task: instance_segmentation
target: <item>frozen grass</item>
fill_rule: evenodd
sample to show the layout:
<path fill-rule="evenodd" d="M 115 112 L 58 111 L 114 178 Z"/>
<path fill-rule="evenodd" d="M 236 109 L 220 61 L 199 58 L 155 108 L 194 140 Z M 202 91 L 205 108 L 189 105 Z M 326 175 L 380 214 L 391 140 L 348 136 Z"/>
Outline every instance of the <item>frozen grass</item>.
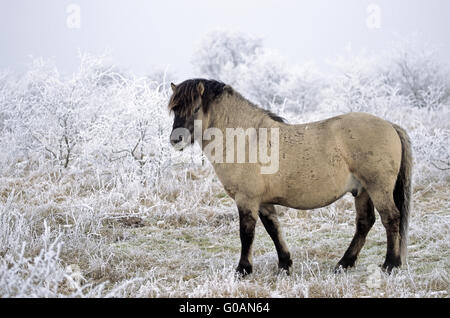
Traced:
<path fill-rule="evenodd" d="M 121 297 L 448 297 L 450 260 L 450 215 L 448 182 L 438 178 L 426 185 L 415 185 L 414 204 L 411 220 L 408 265 L 388 276 L 379 271 L 378 265 L 382 263 L 386 247 L 384 230 L 379 219 L 370 233 L 356 267 L 347 273 L 336 275 L 331 271 L 348 245 L 353 234 L 355 214 L 351 195 L 328 207 L 310 211 L 295 210 L 279 207 L 280 220 L 294 263 L 291 276 L 278 272 L 276 254 L 273 244 L 260 223 L 257 227 L 254 250 L 254 273 L 244 280 L 236 278 L 234 272 L 240 249 L 237 212 L 232 200 L 226 195 L 209 166 L 190 165 L 173 168 L 162 177 L 166 180 L 158 190 L 133 183 L 118 187 L 97 186 L 90 175 L 80 175 L 76 178 L 70 178 L 70 170 L 64 175 L 53 179 L 50 174 L 2 177 L 0 181 L 1 208 L 0 251 L 0 294 L 4 297 L 63 297 L 67 296 L 100 297 L 110 296 Z M 92 190 L 79 186 L 90 183 Z"/>

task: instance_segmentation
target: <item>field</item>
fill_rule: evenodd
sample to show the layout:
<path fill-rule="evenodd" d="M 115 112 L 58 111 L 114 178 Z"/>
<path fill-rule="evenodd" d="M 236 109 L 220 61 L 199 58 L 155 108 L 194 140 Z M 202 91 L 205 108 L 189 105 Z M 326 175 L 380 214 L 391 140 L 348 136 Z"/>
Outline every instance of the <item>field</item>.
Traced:
<path fill-rule="evenodd" d="M 0 83 L 1 120 L 0 229 L 0 297 L 450 297 L 450 241 L 449 108 L 448 87 L 443 89 L 433 60 L 428 56 L 405 62 L 412 74 L 421 74 L 414 83 L 427 83 L 420 89 L 407 84 L 403 72 L 382 76 L 373 67 L 373 61 L 354 57 L 339 64 L 347 70 L 332 80 L 296 70 L 295 76 L 284 69 L 276 70 L 265 53 L 251 60 L 260 63 L 251 68 L 246 60 L 235 72 L 211 74 L 229 82 L 251 99 L 284 116 L 291 123 L 309 122 L 349 111 L 366 111 L 385 118 L 406 128 L 412 140 L 415 160 L 414 173 L 413 205 L 410 219 L 408 264 L 388 275 L 380 270 L 386 250 L 386 235 L 378 215 L 355 267 L 346 273 L 334 274 L 333 269 L 350 242 L 356 228 L 353 197 L 348 195 L 326 208 L 305 211 L 277 207 L 282 228 L 294 262 L 291 275 L 278 271 L 275 247 L 259 221 L 254 246 L 254 273 L 240 280 L 235 274 L 240 248 L 237 209 L 222 187 L 209 163 L 204 161 L 197 146 L 179 153 L 170 148 L 169 139 L 172 118 L 166 109 L 170 90 L 167 78 L 140 79 L 108 66 L 101 59 L 82 55 L 79 72 L 68 78 L 62 77 L 50 62 L 36 60 L 25 75 L 18 77 L 4 75 Z M 243 79 L 257 66 L 263 71 L 284 75 L 280 81 L 267 84 L 266 96 L 227 75 L 239 73 Z M 273 87 L 286 89 L 270 93 Z"/>

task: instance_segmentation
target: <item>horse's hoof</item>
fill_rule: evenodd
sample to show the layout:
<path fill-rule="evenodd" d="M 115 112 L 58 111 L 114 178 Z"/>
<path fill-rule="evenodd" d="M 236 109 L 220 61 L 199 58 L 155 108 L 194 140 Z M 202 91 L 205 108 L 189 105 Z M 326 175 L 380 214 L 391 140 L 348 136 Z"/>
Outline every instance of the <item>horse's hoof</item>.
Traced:
<path fill-rule="evenodd" d="M 237 266 L 236 271 L 240 277 L 244 277 L 252 273 L 252 265 L 248 264 L 241 264 L 241 263 Z"/>
<path fill-rule="evenodd" d="M 394 268 L 399 268 L 402 264 L 400 257 L 386 257 L 385 261 L 382 266 L 382 270 L 387 273 L 390 274 Z"/>
<path fill-rule="evenodd" d="M 345 273 L 347 271 L 347 267 L 343 267 L 342 265 L 338 264 L 337 264 L 334 269 L 334 274 L 338 274 Z"/>
<path fill-rule="evenodd" d="M 287 275 L 290 275 L 290 270 L 292 266 L 293 263 L 291 259 L 287 259 L 287 260 L 279 262 L 278 267 L 280 271 L 285 271 Z"/>
<path fill-rule="evenodd" d="M 382 270 L 388 274 L 391 274 L 394 269 L 398 269 L 401 265 L 400 264 L 396 264 L 388 263 L 385 262 L 382 266 Z"/>
<path fill-rule="evenodd" d="M 334 273 L 336 274 L 345 272 L 350 268 L 354 266 L 356 259 L 354 260 L 347 259 L 343 259 L 338 262 L 334 269 Z"/>

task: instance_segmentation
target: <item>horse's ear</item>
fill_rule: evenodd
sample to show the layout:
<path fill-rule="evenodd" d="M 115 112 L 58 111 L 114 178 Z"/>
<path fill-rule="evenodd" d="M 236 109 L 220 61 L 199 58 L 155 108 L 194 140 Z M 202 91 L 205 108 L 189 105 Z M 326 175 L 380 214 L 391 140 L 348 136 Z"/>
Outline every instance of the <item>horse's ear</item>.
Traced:
<path fill-rule="evenodd" d="M 197 88 L 200 95 L 201 96 L 203 95 L 204 91 L 205 88 L 203 83 L 201 82 L 199 82 Z"/>
<path fill-rule="evenodd" d="M 176 89 L 176 85 L 173 83 L 169 84 L 171 85 L 171 88 L 174 93 Z"/>

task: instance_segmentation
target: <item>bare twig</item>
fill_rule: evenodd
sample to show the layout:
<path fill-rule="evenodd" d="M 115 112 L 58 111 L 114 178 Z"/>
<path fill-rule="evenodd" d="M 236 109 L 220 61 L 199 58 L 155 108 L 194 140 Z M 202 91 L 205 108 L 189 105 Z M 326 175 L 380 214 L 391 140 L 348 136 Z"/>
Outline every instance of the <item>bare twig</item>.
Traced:
<path fill-rule="evenodd" d="M 439 170 L 443 171 L 450 170 L 450 163 L 447 163 L 441 160 L 438 160 L 442 163 L 447 165 L 448 166 L 443 168 L 438 166 L 433 162 L 431 162 L 431 166 L 432 165 Z"/>
<path fill-rule="evenodd" d="M 34 139 L 42 145 L 46 151 L 48 151 L 56 160 L 58 156 L 50 149 L 37 137 L 32 133 L 31 134 L 32 138 Z"/>

